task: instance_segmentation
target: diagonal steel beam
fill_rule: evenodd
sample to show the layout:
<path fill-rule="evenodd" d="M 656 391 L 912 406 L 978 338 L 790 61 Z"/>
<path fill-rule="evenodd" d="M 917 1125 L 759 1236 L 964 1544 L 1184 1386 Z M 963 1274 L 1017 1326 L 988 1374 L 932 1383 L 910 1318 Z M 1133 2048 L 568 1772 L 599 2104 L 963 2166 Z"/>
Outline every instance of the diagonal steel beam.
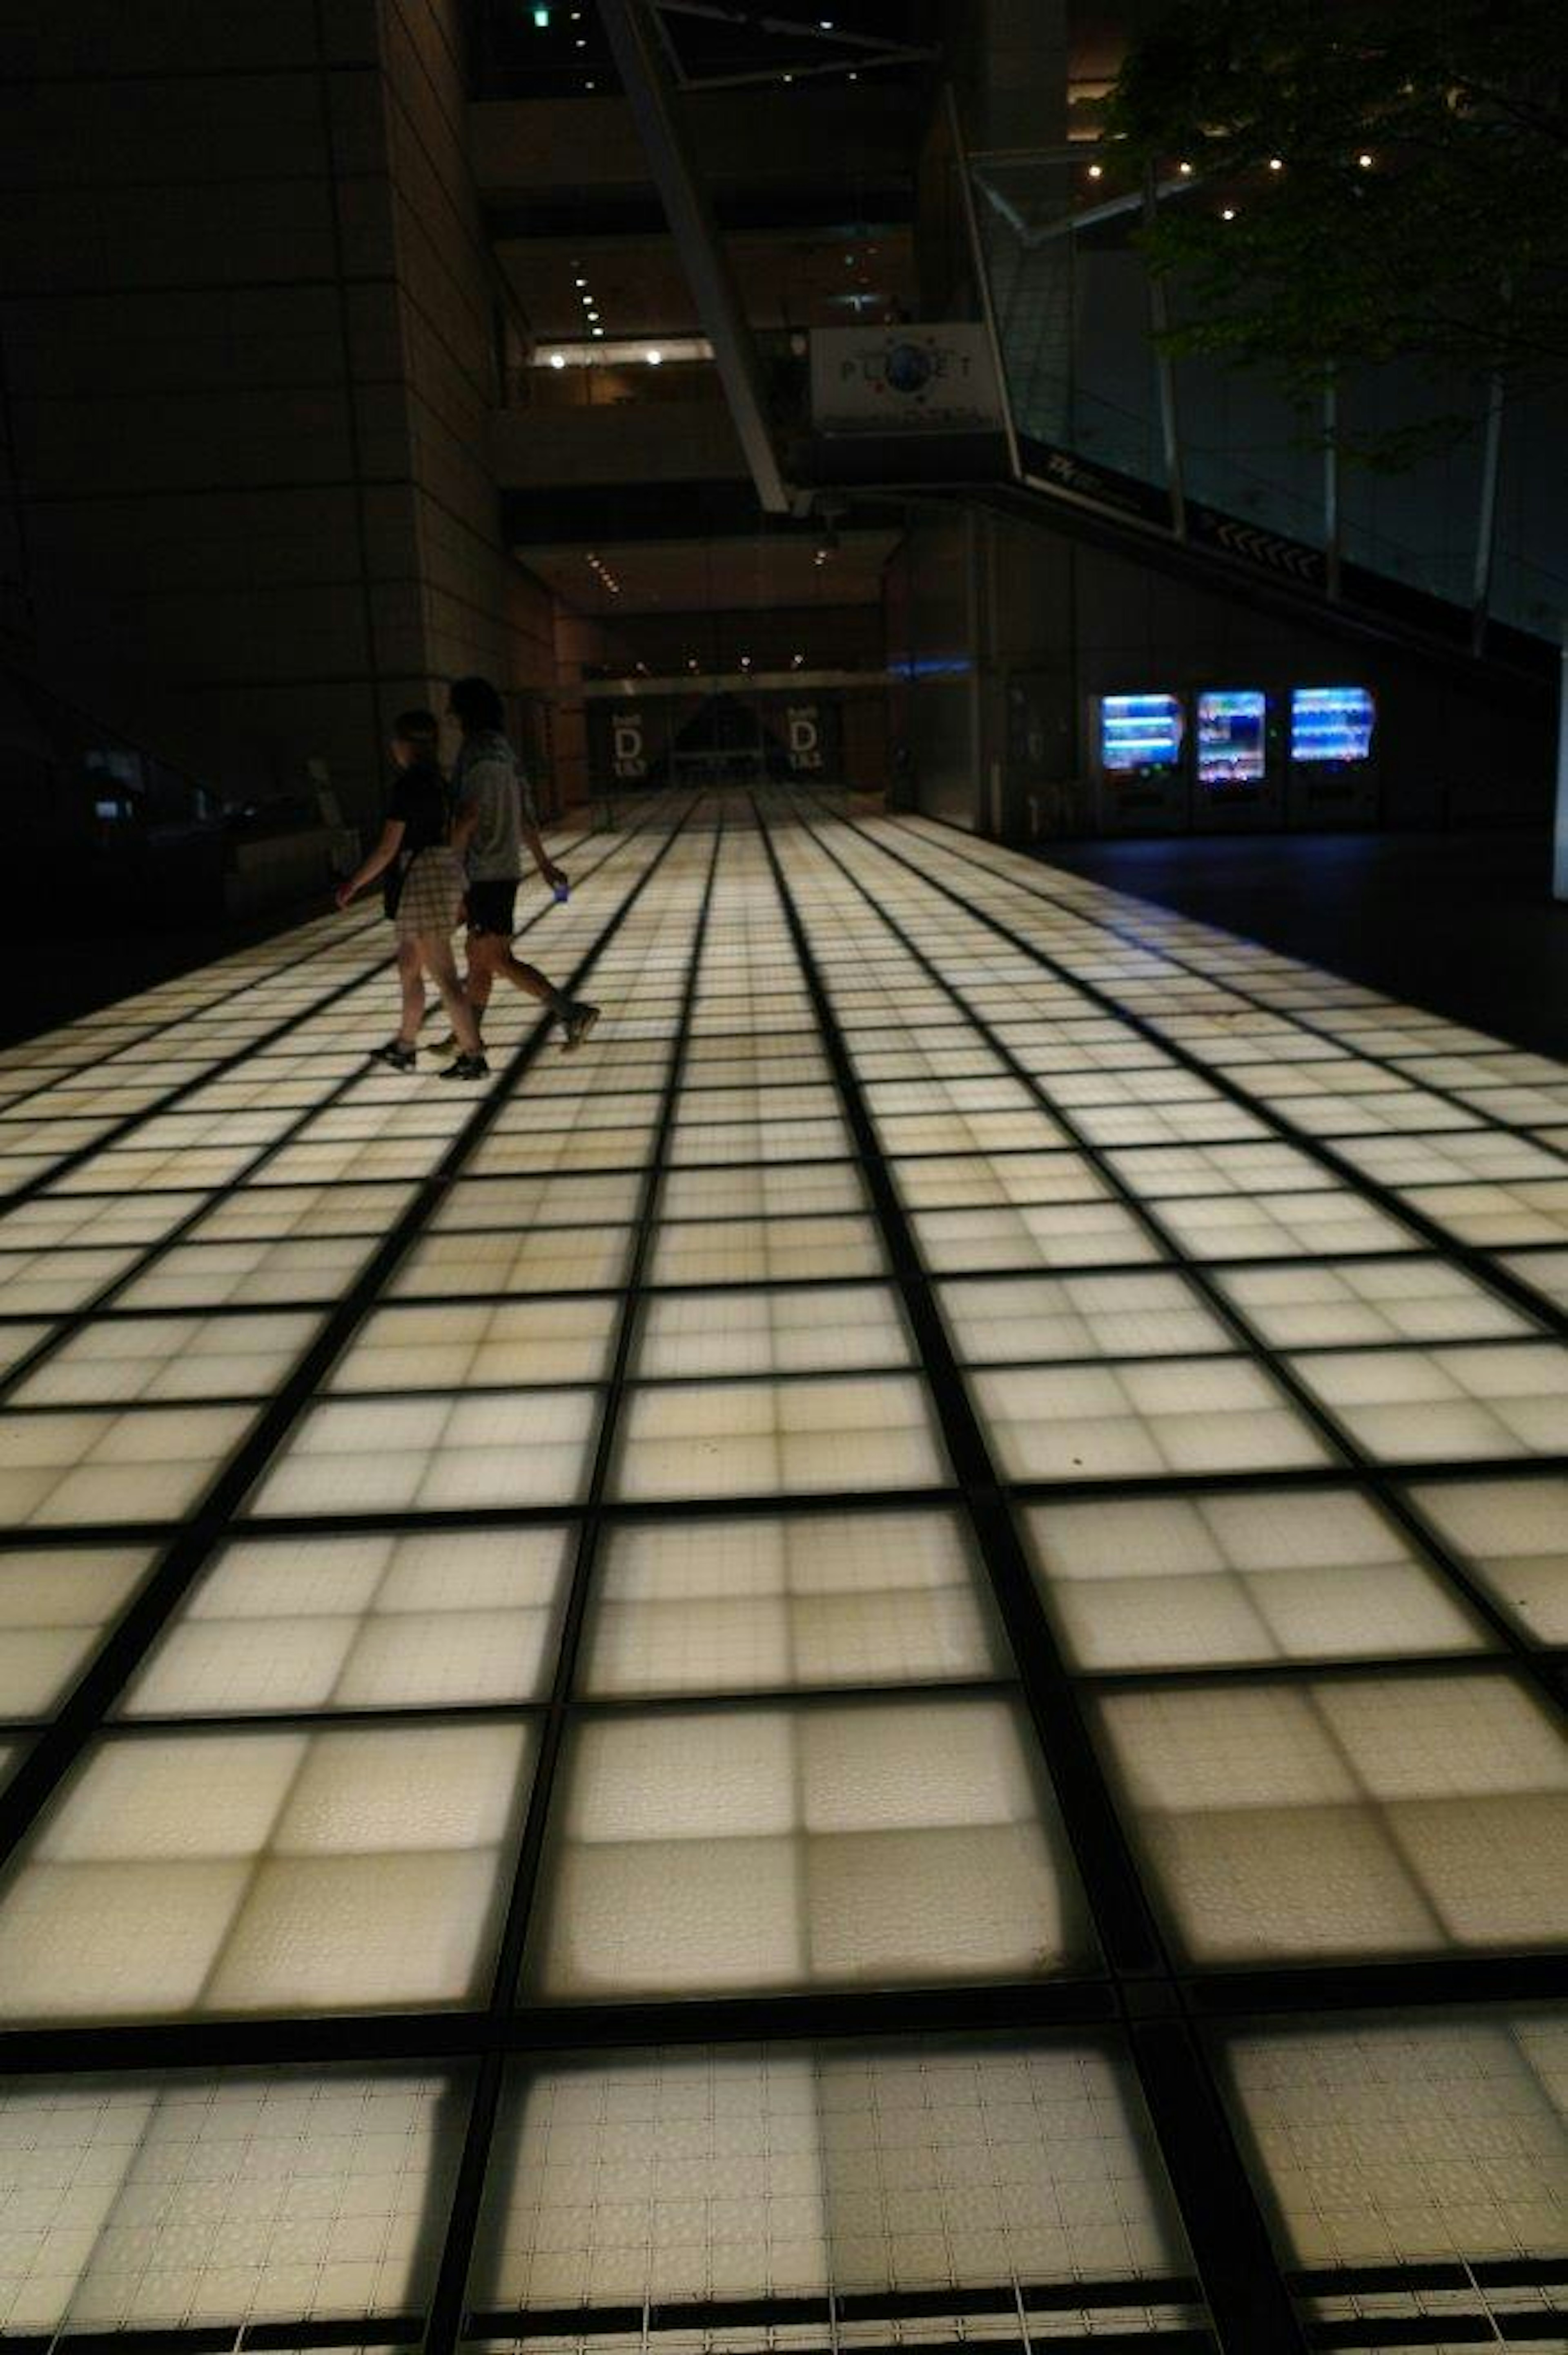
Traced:
<path fill-rule="evenodd" d="M 616 66 L 694 300 L 702 328 L 711 342 L 732 417 L 761 506 L 767 513 L 788 514 L 792 503 L 775 450 L 758 350 L 719 233 L 708 194 L 698 175 L 678 108 L 665 52 L 648 0 L 600 0 L 600 13 Z"/>

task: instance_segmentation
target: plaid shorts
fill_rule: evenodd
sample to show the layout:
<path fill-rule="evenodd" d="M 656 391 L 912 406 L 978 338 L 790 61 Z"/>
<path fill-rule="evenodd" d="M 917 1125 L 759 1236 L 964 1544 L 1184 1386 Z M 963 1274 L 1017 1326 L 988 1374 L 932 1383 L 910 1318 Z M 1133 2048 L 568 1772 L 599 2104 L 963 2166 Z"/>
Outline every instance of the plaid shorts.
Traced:
<path fill-rule="evenodd" d="M 396 912 L 396 936 L 400 943 L 422 936 L 448 937 L 460 923 L 465 888 L 463 872 L 456 853 L 447 846 L 436 846 L 417 853 L 408 870 Z"/>

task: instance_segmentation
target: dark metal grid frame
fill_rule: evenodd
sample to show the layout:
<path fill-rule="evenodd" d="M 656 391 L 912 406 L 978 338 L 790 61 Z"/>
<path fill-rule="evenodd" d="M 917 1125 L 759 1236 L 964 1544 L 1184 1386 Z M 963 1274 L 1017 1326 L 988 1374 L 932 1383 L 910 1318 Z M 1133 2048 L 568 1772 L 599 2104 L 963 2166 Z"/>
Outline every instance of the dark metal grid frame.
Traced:
<path fill-rule="evenodd" d="M 1231 1075 L 1231 1066 L 1208 1063 L 1194 1049 L 1171 1036 L 1134 1007 L 1123 1005 L 1105 983 L 1075 973 L 1054 953 L 1033 943 L 990 910 L 967 901 L 957 890 L 852 820 L 843 820 L 844 826 L 1009 943 L 1164 1051 L 1242 1111 L 1261 1121 L 1290 1145 L 1325 1167 L 1338 1181 L 1365 1196 L 1394 1220 L 1416 1232 L 1427 1248 L 1458 1263 L 1479 1281 L 1538 1319 L 1561 1338 L 1568 1337 L 1568 1313 L 1493 1262 L 1489 1251 L 1457 1238 L 1393 1188 L 1359 1168 L 1329 1140 L 1299 1125 L 1277 1105 L 1264 1103 Z M 1024 884 L 1018 889 L 1085 923 L 1094 921 Z M 932 847 L 951 859 L 966 856 L 944 844 Z M 1348 1060 L 1374 1060 L 1351 1046 L 1345 1050 Z M 1061 1116 L 1053 1099 L 1048 1107 Z M 1455 1185 L 1485 1181 L 1454 1180 Z"/>
<path fill-rule="evenodd" d="M 700 2027 L 687 2008 L 661 2004 L 595 2008 L 591 2018 L 569 2006 L 553 2019 L 543 2009 L 499 2022 L 502 2033 L 487 2049 L 525 2051 L 697 2037 L 705 2041 L 722 2034 L 881 2032 L 903 2023 L 928 2028 L 974 2024 L 975 1991 L 945 1990 L 935 1996 L 896 1993 L 729 2001 L 703 2007 Z M 476 2022 L 463 2015 L 408 2019 L 244 2023 L 204 2022 L 107 2033 L 120 2066 L 146 2066 L 158 2052 L 161 2062 L 207 2066 L 246 2051 L 277 2058 L 285 2045 L 318 2059 L 362 2045 L 365 2055 L 474 2051 Z M 1503 1959 L 1477 1966 L 1369 1966 L 1355 1971 L 1214 1975 L 1198 1991 L 1212 1998 L 1196 2009 L 1228 2013 L 1239 2009 L 1337 2009 L 1345 2005 L 1541 1993 L 1547 1982 L 1534 1961 Z M 985 1990 L 981 2009 L 986 2019 L 1026 2025 L 1128 2016 L 1090 1983 Z M 842 1499 L 815 1494 L 807 1497 L 718 1498 L 702 1508 L 724 1513 L 803 1511 L 837 1507 Z M 83 2065 L 85 2051 L 105 2032 L 71 2030 L 46 2035 L 36 2066 Z M 366 2336 L 367 2325 L 355 2325 L 352 2333 L 268 2326 L 263 2337 L 252 2327 L 246 2345 L 342 2343 Z M 1139 1495 L 1224 1487 L 1225 1478 L 1120 1484 Z M 1314 1476 L 1243 1476 L 1234 1485 L 1313 1487 Z M 567 1518 L 558 1512 L 472 1515 L 479 1523 Z M 894 1492 L 875 1491 L 847 1501 L 872 1510 L 898 1501 Z M 628 1518 L 692 1512 L 692 1507 L 624 1508 Z M 871 1166 L 886 1181 L 884 1157 L 866 1123 Z M 1510 1463 L 1497 1468 L 1527 1477 L 1549 1467 Z M 290 1523 L 250 1524 L 250 1534 L 284 1534 Z M 1073 1483 L 1067 1492 L 1078 1497 L 1105 1492 L 1102 1485 Z M 64 1544 L 82 1532 L 38 1531 L 37 1539 Z M 1493 1468 L 1480 1464 L 1452 1467 L 1458 1476 L 1478 1476 Z M 942 1492 L 914 1491 L 924 1502 L 943 1502 Z M 1411 1476 L 1431 1478 L 1437 1467 L 1416 1465 Z M 217 2333 L 212 2344 L 235 2345 L 235 2333 Z M 1029 1270 L 1075 1277 L 1090 1270 Z M 324 1524 L 313 1518 L 297 1525 L 324 1533 Z M 447 1525 L 438 1517 L 409 1517 L 427 1525 Z M 1016 1484 L 1011 1493 L 1022 1496 L 1039 1484 Z M 367 2326 L 378 2339 L 390 2326 Z M 1351 1181 L 1363 1192 L 1367 1183 L 1358 1173 Z M 1145 2014 L 1152 1987 L 1136 2011 Z M 1341 1477 L 1330 1466 L 1321 1477 Z"/>
<path fill-rule="evenodd" d="M 1128 941 L 1141 954 L 1158 957 L 1194 980 L 1240 998 L 1262 1018 L 1287 1024 L 1323 1040 L 1334 1052 L 1328 1060 L 1342 1058 L 1383 1069 L 1400 1086 L 1417 1089 L 1449 1103 L 1468 1116 L 1466 1129 L 1450 1132 L 1398 1131 L 1398 1135 L 1469 1132 L 1470 1124 L 1511 1134 L 1532 1129 L 1536 1124 L 1506 1120 L 1478 1109 L 1454 1085 L 1404 1070 L 1404 1058 L 1356 1045 L 1308 1014 L 1263 996 L 1227 969 L 1208 974 L 1159 937 L 1148 939 L 1133 924 L 1108 912 L 1097 913 L 1071 899 L 992 864 L 959 841 L 944 838 L 952 829 L 935 831 L 917 822 L 900 828 L 1067 916 Z M 1486 1053 L 1517 1054 L 1522 1051 L 1499 1041 L 1492 1049 L 1456 1050 L 1484 1057 Z M 1568 1148 L 1542 1143 L 1539 1147 L 1561 1161 L 1568 1172 Z M 1223 1068 L 1245 1068 L 1247 1060 L 1273 1060 L 1262 1051 L 1256 1058 L 1228 1060 Z M 1447 1029 L 1461 1027 L 1446 1018 L 1433 1016 L 1433 1027 Z M 1174 919 L 1181 930 L 1223 930 Z M 1302 960 L 1279 959 L 1285 966 L 1310 972 Z M 1374 1005 L 1383 999 L 1384 993 L 1368 990 L 1363 993 Z M 1165 1031 L 1158 1033 L 1167 1045 L 1173 1044 Z M 1414 1050 L 1430 1056 L 1435 1050 L 1428 1048 Z M 1107 903 L 1121 895 L 1106 892 Z"/>
<path fill-rule="evenodd" d="M 1362 1450 L 1348 1428 L 1297 1373 L 1294 1359 L 1308 1352 L 1284 1352 L 1255 1332 L 1244 1313 L 1207 1274 L 1207 1263 L 1188 1258 L 1182 1273 L 1212 1313 L 1236 1338 L 1239 1350 L 1251 1356 L 1306 1420 L 1354 1482 L 1449 1580 L 1471 1613 L 1489 1628 L 1504 1650 L 1553 1705 L 1561 1705 L 1561 1689 L 1538 1648 L 1526 1642 L 1516 1624 L 1472 1578 L 1462 1562 L 1411 1501 L 1397 1476 Z M 1157 1207 L 1139 1197 L 1109 1160 L 1105 1149 L 1082 1135 L 1075 1117 L 1022 1064 L 956 984 L 943 983 L 991 1048 L 1070 1135 L 1127 1209 L 1174 1258 L 1180 1247 L 1166 1232 Z M 820 853 L 832 860 L 926 974 L 937 978 L 937 969 L 901 923 L 836 854 L 818 842 Z M 986 921 L 974 910 L 972 921 Z"/>

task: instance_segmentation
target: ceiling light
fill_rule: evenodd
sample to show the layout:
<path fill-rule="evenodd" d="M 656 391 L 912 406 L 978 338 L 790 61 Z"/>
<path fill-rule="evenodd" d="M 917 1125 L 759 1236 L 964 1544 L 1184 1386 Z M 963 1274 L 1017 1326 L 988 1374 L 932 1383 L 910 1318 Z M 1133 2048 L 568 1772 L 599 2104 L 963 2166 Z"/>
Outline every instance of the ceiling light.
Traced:
<path fill-rule="evenodd" d="M 1268 158 L 1268 167 L 1271 172 L 1280 172 L 1283 168 L 1283 159 L 1277 156 Z"/>
<path fill-rule="evenodd" d="M 1097 180 L 1103 177 L 1103 166 L 1097 163 L 1090 165 L 1087 168 L 1087 176 L 1090 179 Z"/>
<path fill-rule="evenodd" d="M 604 330 L 601 325 L 596 325 L 591 327 L 590 334 L 594 338 L 602 338 L 604 335 Z"/>
<path fill-rule="evenodd" d="M 587 287 L 587 282 L 585 277 L 578 275 L 574 278 L 574 286 L 579 290 Z"/>
<path fill-rule="evenodd" d="M 1191 176 L 1194 168 L 1190 162 L 1182 161 L 1178 164 L 1177 168 L 1180 175 L 1183 176 Z"/>
<path fill-rule="evenodd" d="M 662 364 L 662 353 L 656 348 L 648 350 L 646 356 L 647 365 L 656 367 Z"/>
<path fill-rule="evenodd" d="M 1235 208 L 1227 207 L 1223 208 L 1221 216 L 1222 219 L 1227 222 L 1234 220 L 1236 216 Z"/>
<path fill-rule="evenodd" d="M 1363 169 L 1369 169 L 1372 167 L 1373 158 L 1370 153 L 1363 152 L 1359 155 L 1357 159 L 1359 166 Z"/>
<path fill-rule="evenodd" d="M 544 29 L 548 27 L 550 17 L 548 5 L 535 5 L 532 11 L 533 22 L 535 28 Z"/>
<path fill-rule="evenodd" d="M 559 353 L 550 354 L 549 364 L 551 368 L 557 370 L 564 369 L 566 363 L 564 356 Z"/>

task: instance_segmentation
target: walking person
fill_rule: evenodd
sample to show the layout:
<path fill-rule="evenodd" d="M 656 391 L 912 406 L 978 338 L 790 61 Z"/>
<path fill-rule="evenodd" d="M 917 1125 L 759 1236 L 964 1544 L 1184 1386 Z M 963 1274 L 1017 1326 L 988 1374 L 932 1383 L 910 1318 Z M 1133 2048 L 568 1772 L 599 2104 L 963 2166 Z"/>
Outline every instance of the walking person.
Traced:
<path fill-rule="evenodd" d="M 397 717 L 389 743 L 395 773 L 379 841 L 336 893 L 337 906 L 344 909 L 366 885 L 383 876 L 383 904 L 395 925 L 403 1014 L 398 1033 L 375 1054 L 396 1070 L 416 1069 L 418 1030 L 426 1012 L 425 975 L 433 980 L 451 1022 L 456 1058 L 440 1077 L 472 1081 L 489 1073 L 477 1020 L 458 976 L 450 937 L 462 919 L 464 879 L 460 851 L 465 830 L 460 819 L 454 828 L 449 788 L 437 762 L 439 722 L 430 711 L 412 709 Z"/>
<path fill-rule="evenodd" d="M 467 996 L 476 1019 L 482 1017 L 497 976 L 546 1006 L 562 1026 L 564 1049 L 579 1047 L 598 1019 L 599 1008 L 585 1000 L 574 1000 L 513 953 L 514 913 L 524 846 L 546 885 L 563 890 L 567 878 L 549 858 L 541 837 L 532 792 L 521 763 L 504 732 L 504 716 L 500 696 L 490 681 L 475 677 L 457 680 L 450 690 L 449 711 L 461 728 L 462 740 L 452 779 L 458 826 L 464 830 L 468 917 Z"/>

